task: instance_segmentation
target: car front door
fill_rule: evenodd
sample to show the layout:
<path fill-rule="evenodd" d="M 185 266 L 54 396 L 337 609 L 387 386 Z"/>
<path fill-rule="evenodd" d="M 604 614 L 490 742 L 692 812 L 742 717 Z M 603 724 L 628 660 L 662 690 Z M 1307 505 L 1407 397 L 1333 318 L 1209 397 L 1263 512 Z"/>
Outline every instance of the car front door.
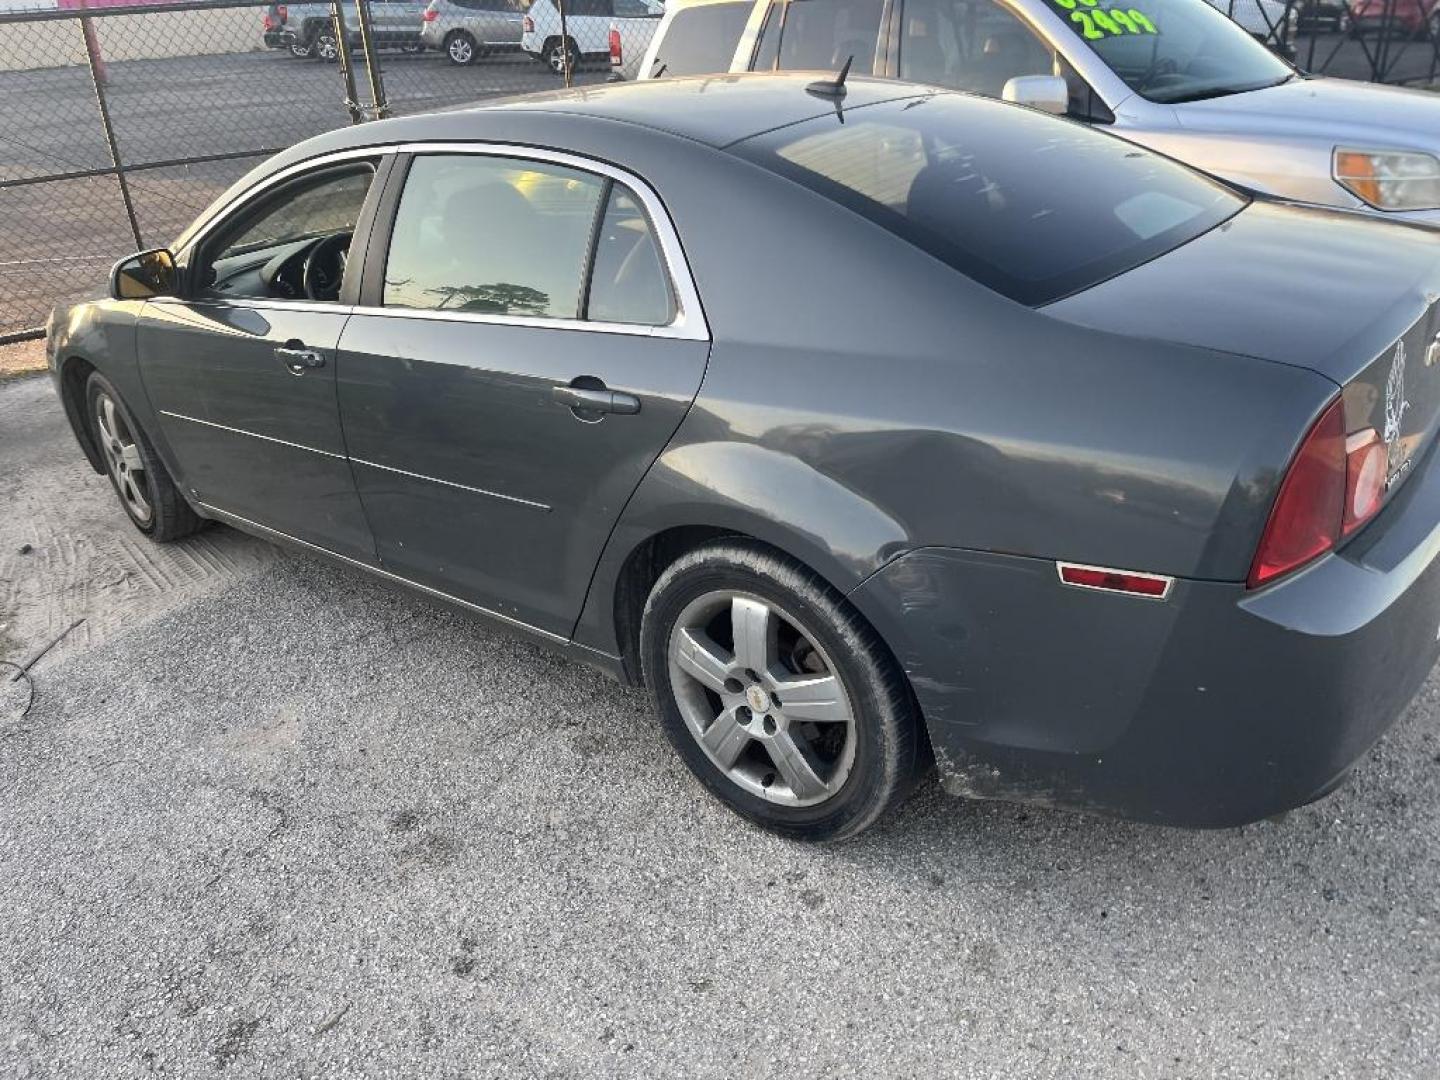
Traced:
<path fill-rule="evenodd" d="M 387 253 L 381 222 L 366 269 L 362 306 L 343 332 L 337 390 L 356 480 L 386 569 L 521 623 L 564 637 L 572 631 L 603 543 L 633 490 L 676 429 L 698 390 L 708 356 L 708 335 L 680 249 L 658 200 L 641 183 L 592 163 L 532 150 L 520 155 L 449 151 L 414 155 L 390 218 Z"/>
<path fill-rule="evenodd" d="M 137 327 L 137 346 L 144 384 L 191 495 L 207 507 L 371 563 L 375 549 L 345 456 L 335 389 L 335 353 L 350 307 L 339 303 L 348 248 L 373 187 L 375 161 L 347 160 L 280 181 L 226 215 L 180 254 L 185 295 L 148 302 Z"/>

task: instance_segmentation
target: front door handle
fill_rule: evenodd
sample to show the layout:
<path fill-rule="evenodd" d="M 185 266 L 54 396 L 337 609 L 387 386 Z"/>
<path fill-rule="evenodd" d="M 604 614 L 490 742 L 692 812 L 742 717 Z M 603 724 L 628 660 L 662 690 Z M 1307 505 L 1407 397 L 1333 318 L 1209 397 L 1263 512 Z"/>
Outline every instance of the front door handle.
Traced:
<path fill-rule="evenodd" d="M 606 389 L 601 382 L 598 388 L 570 385 L 552 387 L 552 396 L 559 403 L 568 407 L 583 419 L 583 414 L 611 414 L 630 415 L 637 414 L 641 408 L 641 400 L 632 394 Z"/>
<path fill-rule="evenodd" d="M 307 370 L 323 368 L 326 362 L 325 357 L 319 351 L 305 347 L 302 342 L 294 341 L 275 349 L 275 356 L 294 374 L 302 374 Z"/>

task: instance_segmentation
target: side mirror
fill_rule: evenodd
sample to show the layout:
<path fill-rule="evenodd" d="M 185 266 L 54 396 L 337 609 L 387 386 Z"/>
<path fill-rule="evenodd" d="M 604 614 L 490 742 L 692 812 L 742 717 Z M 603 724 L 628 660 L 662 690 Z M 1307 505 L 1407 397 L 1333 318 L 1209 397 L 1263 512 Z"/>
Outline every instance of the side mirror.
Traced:
<path fill-rule="evenodd" d="M 1002 100 L 1062 116 L 1067 114 L 1069 105 L 1069 89 L 1065 78 L 1053 75 L 1039 75 L 1012 78 L 1007 81 L 1002 91 Z"/>
<path fill-rule="evenodd" d="M 162 248 L 139 253 L 122 260 L 111 270 L 110 293 L 113 298 L 124 300 L 137 300 L 160 296 L 174 295 L 177 284 L 176 268 L 173 254 L 167 249 Z"/>

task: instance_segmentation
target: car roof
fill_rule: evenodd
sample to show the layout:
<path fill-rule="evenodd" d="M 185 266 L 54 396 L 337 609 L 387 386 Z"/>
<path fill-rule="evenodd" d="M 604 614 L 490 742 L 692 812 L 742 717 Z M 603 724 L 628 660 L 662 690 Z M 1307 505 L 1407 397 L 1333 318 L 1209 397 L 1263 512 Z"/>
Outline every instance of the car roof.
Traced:
<path fill-rule="evenodd" d="M 835 72 L 808 72 L 733 74 L 604 84 L 512 98 L 452 112 L 387 121 L 387 138 L 474 138 L 474 133 L 465 131 L 467 119 L 490 113 L 542 112 L 619 121 L 673 134 L 717 147 L 724 147 L 764 131 L 835 112 L 836 101 L 807 92 L 807 87 L 818 80 L 834 79 Z M 843 108 L 854 108 L 882 101 L 908 98 L 938 92 L 931 89 L 889 80 L 851 75 L 847 80 Z M 356 128 L 356 144 L 363 142 L 367 125 Z"/>

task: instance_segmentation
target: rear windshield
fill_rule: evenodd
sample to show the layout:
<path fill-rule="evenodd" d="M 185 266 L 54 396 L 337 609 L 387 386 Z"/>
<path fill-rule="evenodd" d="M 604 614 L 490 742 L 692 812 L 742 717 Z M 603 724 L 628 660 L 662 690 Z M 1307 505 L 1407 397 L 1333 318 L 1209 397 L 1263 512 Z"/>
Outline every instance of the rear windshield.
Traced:
<path fill-rule="evenodd" d="M 1237 193 L 1186 168 L 1116 138 L 1032 110 L 954 93 L 936 94 L 845 110 L 757 135 L 734 145 L 732 151 L 851 209 L 999 293 L 1026 305 L 1040 305 L 1082 290 L 1161 255 L 1226 221 L 1247 203 Z"/>

